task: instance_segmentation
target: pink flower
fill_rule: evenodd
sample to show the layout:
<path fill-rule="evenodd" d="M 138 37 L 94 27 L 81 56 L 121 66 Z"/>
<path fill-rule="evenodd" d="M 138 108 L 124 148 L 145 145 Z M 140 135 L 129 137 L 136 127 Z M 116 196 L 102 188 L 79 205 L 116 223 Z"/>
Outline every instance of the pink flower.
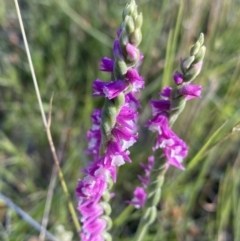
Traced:
<path fill-rule="evenodd" d="M 139 209 L 137 208 L 141 208 L 143 207 L 147 197 L 147 195 L 143 187 L 136 187 L 136 189 L 134 191 L 134 198 L 130 201 L 125 201 L 130 204 L 132 204 L 135 208 Z"/>
<path fill-rule="evenodd" d="M 198 85 L 189 84 L 185 84 L 180 90 L 179 92 L 181 95 L 185 95 L 187 98 L 187 100 L 189 100 L 193 98 L 199 98 L 201 97 L 201 93 L 202 87 Z"/>
<path fill-rule="evenodd" d="M 177 72 L 173 75 L 174 82 L 178 85 L 182 83 L 183 81 L 183 75 L 181 73 Z"/>
<path fill-rule="evenodd" d="M 182 140 L 169 128 L 168 123 L 168 119 L 166 115 L 160 114 L 159 114 L 149 121 L 147 125 L 151 131 L 157 131 L 158 133 L 157 140 L 155 145 L 153 148 L 154 151 L 160 148 L 163 149 L 165 155 L 167 160 L 167 168 L 171 165 L 183 170 L 184 168 L 181 163 L 182 163 L 183 159 L 187 156 L 188 148 L 184 141 Z"/>
<path fill-rule="evenodd" d="M 139 92 L 144 86 L 143 77 L 139 75 L 137 69 L 143 57 L 138 48 L 129 42 L 130 34 L 125 35 L 127 30 L 119 28 L 117 32 L 117 38 L 114 42 L 112 51 L 113 53 L 113 60 L 105 56 L 100 63 L 100 71 L 110 72 L 112 81 L 105 82 L 98 79 L 93 82 L 93 96 L 102 96 L 106 98 L 106 102 L 112 104 L 111 107 L 106 104 L 104 110 L 95 110 L 92 115 L 92 121 L 93 125 L 87 134 L 88 146 L 87 153 L 91 155 L 93 160 L 83 171 L 85 176 L 79 181 L 76 189 L 76 193 L 79 201 L 78 208 L 81 214 L 82 229 L 81 234 L 82 241 L 104 241 L 109 225 L 106 218 L 109 214 L 105 209 L 107 205 L 103 207 L 102 202 L 106 202 L 106 196 L 112 197 L 108 189 L 110 180 L 116 183 L 117 175 L 117 167 L 131 161 L 129 149 L 136 141 L 138 137 L 137 128 L 137 118 L 138 116 L 137 109 L 140 105 L 135 94 Z M 123 102 L 120 106 L 114 106 L 116 97 L 121 95 Z M 119 70 L 118 61 L 122 61 L 124 65 L 124 70 Z M 139 202 L 144 199 L 144 194 L 138 191 Z M 115 112 L 109 110 L 116 107 Z M 122 43 L 122 36 L 126 42 Z M 136 15 L 135 10 L 132 19 Z M 124 29 L 126 25 L 121 25 Z M 110 114 L 112 118 L 107 118 Z"/>
<path fill-rule="evenodd" d="M 132 91 L 135 92 L 139 91 L 139 90 L 144 88 L 144 82 L 142 77 L 141 77 L 136 69 L 129 69 L 126 74 L 126 77 L 131 84 L 132 86 Z"/>
<path fill-rule="evenodd" d="M 132 61 L 138 60 L 139 58 L 140 53 L 139 52 L 138 48 L 133 45 L 129 43 L 127 43 L 126 48 L 126 50 L 128 54 L 129 59 Z"/>
<path fill-rule="evenodd" d="M 154 156 L 150 156 L 148 159 L 148 164 L 145 164 L 141 163 L 141 167 L 143 168 L 145 172 L 145 176 L 143 177 L 139 175 L 138 177 L 139 179 L 142 183 L 142 187 L 136 187 L 135 191 L 134 192 L 134 196 L 132 200 L 131 201 L 127 201 L 127 203 L 131 204 L 136 208 L 141 208 L 143 207 L 147 197 L 146 189 L 148 185 L 149 184 L 151 171 L 153 167 L 154 163 Z"/>
<path fill-rule="evenodd" d="M 94 113 L 91 115 L 93 124 L 91 129 L 87 132 L 88 148 L 86 151 L 86 153 L 93 156 L 94 158 L 94 160 L 99 157 L 99 148 L 101 141 L 101 132 L 100 127 L 101 115 L 101 111 L 100 109 L 96 109 L 92 112 Z"/>

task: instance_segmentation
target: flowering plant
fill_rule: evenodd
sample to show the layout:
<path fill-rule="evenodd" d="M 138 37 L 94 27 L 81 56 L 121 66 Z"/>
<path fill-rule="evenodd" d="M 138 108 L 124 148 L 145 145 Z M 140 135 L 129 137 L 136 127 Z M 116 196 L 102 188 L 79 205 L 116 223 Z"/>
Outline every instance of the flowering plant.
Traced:
<path fill-rule="evenodd" d="M 137 47 L 141 41 L 141 36 L 142 14 L 139 14 L 134 0 L 132 0 L 125 8 L 123 12 L 123 20 L 120 27 L 117 32 L 117 38 L 114 42 L 113 47 L 113 59 L 105 57 L 101 60 L 100 66 L 100 70 L 111 73 L 111 82 L 104 82 L 98 79 L 93 82 L 93 96 L 101 96 L 105 97 L 105 103 L 102 109 L 97 109 L 93 111 L 92 118 L 93 125 L 87 136 L 89 143 L 87 153 L 92 155 L 93 161 L 88 167 L 84 169 L 85 177 L 80 180 L 76 190 L 79 200 L 79 204 L 78 208 L 82 215 L 82 220 L 83 226 L 81 234 L 82 240 L 96 241 L 105 240 L 110 240 L 110 235 L 107 231 L 111 226 L 111 221 L 109 217 L 111 208 L 108 203 L 111 196 L 110 191 L 112 181 L 116 183 L 116 167 L 122 165 L 126 162 L 131 162 L 129 149 L 136 141 L 138 136 L 137 131 L 137 109 L 139 105 L 138 101 L 135 97 L 135 93 L 139 92 L 144 86 L 143 78 L 138 74 L 138 67 L 142 60 L 143 56 Z"/>
<path fill-rule="evenodd" d="M 111 240 L 111 236 L 108 232 L 112 225 L 110 217 L 111 209 L 109 202 L 111 195 L 110 190 L 113 182 L 116 182 L 116 167 L 122 165 L 126 162 L 131 162 L 129 149 L 137 140 L 137 118 L 138 114 L 137 109 L 140 105 L 134 95 L 144 87 L 143 79 L 138 72 L 138 68 L 143 58 L 143 56 L 137 48 L 141 41 L 141 36 L 142 14 L 139 14 L 134 0 L 131 0 L 131 3 L 126 6 L 123 12 L 123 20 L 120 27 L 117 32 L 117 38 L 114 42 L 113 47 L 113 60 L 105 56 L 101 61 L 99 70 L 111 73 L 111 81 L 107 82 L 98 79 L 93 82 L 93 96 L 100 96 L 105 97 L 105 102 L 103 108 L 94 110 L 92 117 L 93 125 L 87 135 L 89 144 L 86 152 L 91 155 L 93 159 L 89 166 L 83 170 L 85 175 L 83 179 L 79 180 L 78 186 L 76 190 L 79 201 L 78 208 L 82 215 L 81 221 L 83 225 L 81 235 L 83 241 L 96 241 Z M 187 156 L 188 150 L 186 143 L 182 140 L 172 131 L 171 127 L 179 114 L 184 108 L 186 101 L 200 96 L 201 90 L 201 86 L 189 84 L 199 73 L 202 65 L 202 61 L 205 51 L 203 44 L 203 35 L 201 35 L 197 42 L 191 49 L 191 57 L 181 60 L 181 68 L 182 72 L 177 72 L 173 77 L 176 87 L 173 88 L 166 86 L 160 94 L 161 99 L 157 101 L 152 100 L 151 105 L 153 116 L 146 124 L 150 131 L 157 132 L 157 140 L 153 150 L 162 149 L 167 161 L 164 168 L 164 172 L 171 165 L 183 170 L 182 160 Z M 146 200 L 155 197 L 149 212 L 148 208 L 149 200 L 146 206 L 148 214 L 144 216 L 149 221 L 140 222 L 140 231 L 137 232 L 137 240 L 142 240 L 149 225 L 154 221 L 156 214 L 156 205 L 160 198 L 159 193 L 163 181 L 152 191 L 152 183 L 158 183 L 151 176 L 151 170 L 154 165 L 154 157 L 149 157 L 149 161 L 148 165 L 142 165 L 146 173 L 145 177 L 140 177 L 144 187 L 137 187 L 134 192 L 135 197 L 127 203 L 133 204 L 136 207 L 143 207 Z M 150 187 L 151 191 L 145 192 Z"/>

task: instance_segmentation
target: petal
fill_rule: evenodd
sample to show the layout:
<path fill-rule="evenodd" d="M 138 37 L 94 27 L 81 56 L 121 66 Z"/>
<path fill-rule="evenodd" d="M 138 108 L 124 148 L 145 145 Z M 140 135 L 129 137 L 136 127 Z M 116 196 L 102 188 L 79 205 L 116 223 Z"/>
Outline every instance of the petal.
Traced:
<path fill-rule="evenodd" d="M 143 187 L 136 187 L 136 189 L 134 191 L 134 198 L 130 201 L 128 201 L 126 202 L 135 206 L 135 208 L 139 208 L 143 207 L 147 197 L 147 195 Z"/>
<path fill-rule="evenodd" d="M 134 92 L 139 91 L 139 89 L 144 88 L 144 83 L 143 78 L 139 75 L 137 70 L 133 69 L 129 69 L 126 74 L 126 77 L 132 85 L 133 89 L 131 90 Z"/>
<path fill-rule="evenodd" d="M 128 87 L 128 83 L 126 81 L 122 80 L 117 80 L 112 82 L 111 82 L 106 85 L 103 87 L 103 91 L 106 97 L 110 99 L 112 99 L 119 95 L 121 92 L 125 91 Z"/>
<path fill-rule="evenodd" d="M 112 59 L 105 57 L 101 59 L 100 66 L 100 70 L 102 71 L 109 72 L 113 72 L 114 62 Z"/>
<path fill-rule="evenodd" d="M 171 104 L 169 100 L 162 100 L 156 101 L 152 100 L 151 103 L 151 105 L 153 116 L 157 116 L 155 115 L 160 114 L 165 111 L 169 111 L 170 109 Z"/>
<path fill-rule="evenodd" d="M 180 94 L 183 95 L 193 97 L 200 98 L 201 94 L 202 87 L 198 85 L 187 84 L 183 86 L 180 90 Z"/>
<path fill-rule="evenodd" d="M 163 88 L 162 92 L 160 92 L 161 97 L 168 99 L 171 97 L 172 89 L 173 88 L 167 86 Z"/>
<path fill-rule="evenodd" d="M 120 53 L 121 56 L 121 51 L 120 44 L 118 39 L 117 38 L 114 42 L 113 49 L 113 54 L 115 60 Z"/>
<path fill-rule="evenodd" d="M 104 82 L 99 79 L 98 79 L 94 81 L 93 84 L 92 88 L 94 92 L 93 91 L 93 96 L 103 96 L 105 95 L 103 91 L 104 86 L 105 86 L 109 83 Z"/>
<path fill-rule="evenodd" d="M 129 43 L 127 43 L 126 46 L 126 50 L 128 54 L 128 56 L 131 61 L 135 61 L 139 59 L 140 54 L 138 48 L 137 48 L 133 45 Z"/>
<path fill-rule="evenodd" d="M 182 83 L 183 81 L 183 75 L 181 73 L 177 72 L 173 75 L 174 82 L 178 85 Z"/>
<path fill-rule="evenodd" d="M 120 27 L 119 30 L 118 28 L 116 32 L 117 34 L 118 39 L 119 38 L 121 34 L 122 30 Z"/>
<path fill-rule="evenodd" d="M 148 129 L 154 132 L 156 131 L 160 134 L 162 134 L 164 130 L 165 133 L 166 131 L 166 130 L 168 123 L 168 119 L 166 115 L 165 114 L 162 114 L 158 115 L 153 118 L 147 122 L 146 127 L 150 128 Z"/>

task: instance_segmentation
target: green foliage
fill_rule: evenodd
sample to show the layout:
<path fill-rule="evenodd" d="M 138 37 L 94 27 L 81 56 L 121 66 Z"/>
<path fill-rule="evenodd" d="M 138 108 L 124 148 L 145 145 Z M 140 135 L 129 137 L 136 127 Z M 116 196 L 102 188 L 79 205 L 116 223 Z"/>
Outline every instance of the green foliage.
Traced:
<path fill-rule="evenodd" d="M 239 134 L 240 111 L 239 104 L 240 44 L 239 1 L 217 0 L 210 1 L 198 0 L 193 1 L 187 0 L 178 1 L 138 0 L 137 4 L 144 17 L 143 28 L 143 39 L 140 47 L 145 57 L 140 70 L 145 79 L 146 87 L 141 96 L 142 109 L 140 116 L 140 124 L 144 124 L 150 115 L 149 100 L 157 95 L 163 85 L 171 85 L 172 81 L 171 75 L 179 64 L 179 58 L 188 56 L 189 50 L 201 31 L 205 34 L 205 43 L 207 50 L 202 72 L 194 82 L 203 86 L 202 99 L 190 101 L 174 126 L 179 136 L 189 144 L 190 152 L 185 163 L 186 168 L 184 172 L 171 168 L 167 175 L 158 212 L 158 221 L 152 225 L 147 240 L 161 241 L 170 240 L 206 241 L 215 240 L 240 240 L 240 201 L 239 194 L 240 182 L 239 173 L 240 169 Z M 32 57 L 46 113 L 48 113 L 51 95 L 54 91 L 51 132 L 60 158 L 63 171 L 72 199 L 76 206 L 75 190 L 78 178 L 83 175 L 78 171 L 87 165 L 88 158 L 84 151 L 87 146 L 86 133 L 91 124 L 90 117 L 92 109 L 103 105 L 101 98 L 91 98 L 91 83 L 95 78 L 106 79 L 107 75 L 98 70 L 99 60 L 104 56 L 111 56 L 111 46 L 121 19 L 121 12 L 127 1 L 100 0 L 96 1 L 78 1 L 36 0 L 34 1 L 21 1 L 21 7 Z M 53 167 L 53 162 L 40 114 L 14 5 L 11 1 L 0 1 L 0 35 L 1 39 L 0 54 L 0 192 L 4 194 L 38 222 L 42 220 L 50 180 Z M 141 212 L 128 208 L 122 213 L 126 206 L 125 200 L 131 200 L 133 188 L 138 184 L 137 175 L 142 172 L 139 163 L 146 162 L 148 156 L 151 152 L 152 134 L 142 127 L 139 131 L 140 141 L 131 148 L 132 164 L 127 164 L 119 169 L 118 182 L 115 186 L 116 197 L 112 201 L 113 232 L 114 240 L 131 240 L 136 229 Z M 0 215 L 0 240 L 28 240 L 39 233 L 12 211 L 8 210 L 4 215 Z M 62 224 L 67 230 L 75 233 L 74 240 L 78 240 L 60 184 L 56 181 L 48 225 L 48 230 L 56 235 L 56 227 Z M 6 219 L 10 218 L 10 226 L 6 229 Z"/>

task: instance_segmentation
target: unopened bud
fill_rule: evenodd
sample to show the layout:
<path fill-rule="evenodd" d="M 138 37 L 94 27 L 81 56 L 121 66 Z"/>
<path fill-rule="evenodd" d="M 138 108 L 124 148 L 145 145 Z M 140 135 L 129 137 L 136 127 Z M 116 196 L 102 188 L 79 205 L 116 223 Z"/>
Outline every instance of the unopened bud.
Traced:
<path fill-rule="evenodd" d="M 101 234 L 101 238 L 102 237 L 104 241 L 112 241 L 112 236 L 108 233 L 105 231 L 104 230 Z"/>
<path fill-rule="evenodd" d="M 141 12 L 140 14 L 138 14 L 137 18 L 135 20 L 135 28 L 141 28 L 143 21 L 143 17 Z"/>
<path fill-rule="evenodd" d="M 191 68 L 184 76 L 184 82 L 190 82 L 194 79 L 195 79 L 198 74 L 200 73 L 202 66 L 202 62 L 198 62 L 197 64 L 191 66 Z"/>
<path fill-rule="evenodd" d="M 206 48 L 205 46 L 202 46 L 199 50 L 197 54 L 195 55 L 195 59 L 193 63 L 197 63 L 203 60 L 204 56 L 205 56 Z"/>
<path fill-rule="evenodd" d="M 191 47 L 190 52 L 191 57 L 192 56 L 197 54 L 201 46 L 199 43 L 200 42 L 197 42 Z"/>
<path fill-rule="evenodd" d="M 118 55 L 115 61 L 114 66 L 114 77 L 117 79 L 121 79 L 123 75 L 125 75 L 126 74 L 128 69 L 127 65 L 123 59 Z"/>
<path fill-rule="evenodd" d="M 202 46 L 204 42 L 204 35 L 202 32 L 199 37 L 197 42 L 201 45 L 199 46 Z"/>
<path fill-rule="evenodd" d="M 178 85 L 182 83 L 183 81 L 183 75 L 181 73 L 177 72 L 173 75 L 174 82 Z"/>
<path fill-rule="evenodd" d="M 129 16 L 128 16 L 124 19 L 126 19 L 125 24 L 125 28 L 127 33 L 130 34 L 134 31 L 135 28 L 133 18 Z"/>
<path fill-rule="evenodd" d="M 108 216 L 111 214 L 112 210 L 110 204 L 107 202 L 101 202 L 100 204 L 103 209 L 105 214 Z"/>
<path fill-rule="evenodd" d="M 187 58 L 182 60 L 181 64 L 180 65 L 181 69 L 184 74 L 186 73 L 193 62 L 195 58 L 194 56 L 191 56 Z"/>
<path fill-rule="evenodd" d="M 107 225 L 106 230 L 110 230 L 112 227 L 112 221 L 110 217 L 105 215 L 100 217 L 102 218 L 100 219 L 103 219 L 106 223 Z"/>
<path fill-rule="evenodd" d="M 130 35 L 129 40 L 130 43 L 137 47 L 140 43 L 142 39 L 142 34 L 140 29 L 135 29 L 135 31 Z"/>

